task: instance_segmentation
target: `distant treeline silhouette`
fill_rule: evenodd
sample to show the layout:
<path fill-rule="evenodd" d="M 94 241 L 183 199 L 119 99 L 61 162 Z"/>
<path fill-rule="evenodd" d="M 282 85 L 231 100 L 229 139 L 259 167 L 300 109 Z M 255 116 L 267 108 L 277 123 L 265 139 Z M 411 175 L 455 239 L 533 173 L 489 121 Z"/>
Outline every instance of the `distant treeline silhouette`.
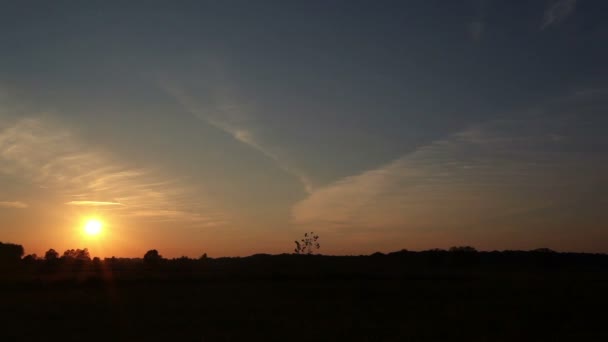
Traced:
<path fill-rule="evenodd" d="M 24 248 L 16 244 L 0 244 L 0 294 L 5 316 L 2 341 L 43 340 L 99 340 L 103 341 L 174 340 L 208 340 L 212 341 L 241 340 L 294 340 L 294 332 L 309 331 L 312 326 L 316 335 L 307 335 L 301 340 L 410 341 L 606 341 L 605 309 L 608 304 L 608 254 L 560 253 L 544 248 L 528 251 L 478 251 L 469 245 L 415 252 L 406 250 L 355 256 L 328 256 L 304 252 L 278 255 L 258 254 L 245 257 L 190 257 L 166 258 L 158 249 L 151 249 L 138 258 L 92 257 L 87 249 L 69 249 L 61 253 L 51 248 L 40 257 L 32 254 L 24 256 Z"/>
<path fill-rule="evenodd" d="M 608 269 L 608 254 L 570 253 L 559 253 L 546 248 L 542 248 L 530 251 L 502 251 L 480 252 L 469 246 L 456 246 L 447 250 L 437 249 L 416 252 L 405 250 L 385 254 L 377 252 L 370 255 L 350 256 L 336 256 L 314 255 L 299 253 L 274 255 L 258 254 L 247 257 L 231 257 L 211 258 L 204 254 L 198 258 L 181 257 L 168 259 L 163 257 L 156 249 L 149 250 L 140 258 L 123 258 L 113 257 L 101 259 L 97 257 L 91 258 L 88 249 L 68 249 L 61 255 L 53 249 L 48 250 L 42 258 L 32 254 L 23 257 L 24 251 L 22 246 L 15 244 L 0 243 L 0 264 L 4 267 L 26 274 L 39 275 L 88 275 L 92 277 L 110 274 L 119 277 L 169 276 L 173 275 L 192 276 L 269 277 L 278 278 L 319 276 L 323 277 L 348 277 L 352 276 L 377 277 L 405 277 L 409 275 L 431 272 L 437 275 L 447 276 L 455 272 L 470 271 L 494 272 L 507 271 Z"/>

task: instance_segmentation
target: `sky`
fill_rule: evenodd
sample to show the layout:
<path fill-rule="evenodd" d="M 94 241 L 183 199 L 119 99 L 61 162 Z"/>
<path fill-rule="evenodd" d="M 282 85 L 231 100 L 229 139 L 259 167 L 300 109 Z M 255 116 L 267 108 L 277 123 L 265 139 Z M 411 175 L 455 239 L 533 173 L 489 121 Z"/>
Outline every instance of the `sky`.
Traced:
<path fill-rule="evenodd" d="M 0 21 L 0 241 L 22 244 L 27 252 L 42 255 L 49 249 L 88 248 L 94 256 L 140 257 L 153 247 L 166 257 L 243 256 L 258 253 L 292 253 L 295 241 L 311 230 L 320 235 L 321 253 L 347 255 L 471 245 L 481 250 L 552 248 L 559 251 L 608 252 L 608 41 L 607 2 L 587 0 L 508 1 L 490 0 L 457 1 L 135 1 L 131 2 L 17 1 L 2 4 Z M 103 233 L 94 237 L 83 234 L 82 227 L 90 217 L 103 221 Z"/>

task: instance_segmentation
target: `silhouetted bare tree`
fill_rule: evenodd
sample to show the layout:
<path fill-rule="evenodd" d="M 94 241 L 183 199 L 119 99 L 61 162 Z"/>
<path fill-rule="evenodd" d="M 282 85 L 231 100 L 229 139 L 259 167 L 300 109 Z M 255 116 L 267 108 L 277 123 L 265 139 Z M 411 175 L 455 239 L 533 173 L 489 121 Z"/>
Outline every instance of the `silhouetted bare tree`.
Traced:
<path fill-rule="evenodd" d="M 294 241 L 296 245 L 295 252 L 297 254 L 304 254 L 308 255 L 313 254 L 314 250 L 318 250 L 320 247 L 320 243 L 318 242 L 319 236 L 314 234 L 314 232 L 304 233 L 304 238 L 299 241 Z"/>

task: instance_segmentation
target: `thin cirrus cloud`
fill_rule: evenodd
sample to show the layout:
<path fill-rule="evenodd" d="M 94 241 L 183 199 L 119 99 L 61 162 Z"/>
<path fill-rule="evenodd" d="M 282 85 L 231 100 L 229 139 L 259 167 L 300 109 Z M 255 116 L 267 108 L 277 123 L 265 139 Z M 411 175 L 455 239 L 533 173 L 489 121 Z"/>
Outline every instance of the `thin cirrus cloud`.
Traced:
<path fill-rule="evenodd" d="M 469 33 L 473 41 L 477 42 L 481 40 L 484 30 L 485 26 L 484 22 L 480 20 L 476 20 L 469 23 Z"/>
<path fill-rule="evenodd" d="M 601 118 L 593 113 L 575 112 L 576 105 L 566 108 L 575 117 L 564 112 L 543 114 L 528 120 L 497 120 L 473 126 L 432 143 L 382 166 L 338 181 L 317 190 L 291 209 L 294 224 L 312 226 L 329 230 L 361 230 L 371 232 L 378 230 L 393 229 L 405 232 L 424 231 L 449 231 L 453 229 L 481 229 L 485 226 L 512 227 L 542 220 L 546 226 L 561 225 L 568 209 L 581 208 L 568 219 L 585 220 L 585 216 L 594 217 L 602 213 L 601 207 L 608 202 L 608 197 L 597 195 L 594 189 L 607 187 L 608 181 L 604 176 L 608 170 L 608 160 L 599 153 L 594 153 L 590 148 L 603 142 L 587 140 L 584 134 L 587 125 L 600 126 Z M 594 190 L 593 203 L 584 202 Z"/>
<path fill-rule="evenodd" d="M 541 26 L 541 30 L 545 29 L 552 25 L 560 23 L 573 13 L 576 7 L 576 0 L 559 0 L 555 2 L 545 10 Z"/>
<path fill-rule="evenodd" d="M 117 215 L 140 217 L 136 212 L 141 211 L 156 212 L 158 217 L 166 216 L 174 220 L 196 221 L 211 224 L 215 222 L 226 222 L 226 218 L 216 210 L 211 208 L 210 202 L 203 195 L 190 193 L 185 186 L 172 179 L 168 179 L 148 170 L 132 168 L 118 161 L 109 153 L 89 147 L 80 140 L 76 134 L 47 118 L 31 117 L 14 120 L 1 120 L 0 141 L 0 173 L 11 175 L 25 180 L 29 183 L 54 193 L 69 200 L 64 204 L 75 206 L 94 206 L 116 211 Z M 166 215 L 168 208 L 175 211 L 170 215 Z"/>
<path fill-rule="evenodd" d="M 71 201 L 64 203 L 68 205 L 83 206 L 123 206 L 123 204 L 118 202 L 95 201 L 94 201 Z"/>
<path fill-rule="evenodd" d="M 0 201 L 0 208 L 22 209 L 24 209 L 28 207 L 28 204 L 20 201 Z"/>
<path fill-rule="evenodd" d="M 307 193 L 312 193 L 314 186 L 312 180 L 300 170 L 288 164 L 280 154 L 271 147 L 264 144 L 258 139 L 253 131 L 245 125 L 248 118 L 248 110 L 242 106 L 235 105 L 236 101 L 232 100 L 225 94 L 219 96 L 221 104 L 216 106 L 204 106 L 197 102 L 184 91 L 177 86 L 164 83 L 163 87 L 180 105 L 197 118 L 228 134 L 238 141 L 250 147 L 272 161 L 279 168 L 296 179 Z"/>
<path fill-rule="evenodd" d="M 471 38 L 474 42 L 478 42 L 481 40 L 486 27 L 486 10 L 489 5 L 487 2 L 482 0 L 474 3 L 473 11 L 474 15 L 472 21 L 469 22 L 468 27 L 469 34 Z"/>
<path fill-rule="evenodd" d="M 190 213 L 178 210 L 137 210 L 130 213 L 134 217 L 153 220 L 156 222 L 172 221 L 179 220 L 183 222 L 191 223 L 205 227 L 212 227 L 224 225 L 229 223 L 229 221 L 223 221 L 219 219 L 210 220 L 208 216 L 198 213 Z"/>

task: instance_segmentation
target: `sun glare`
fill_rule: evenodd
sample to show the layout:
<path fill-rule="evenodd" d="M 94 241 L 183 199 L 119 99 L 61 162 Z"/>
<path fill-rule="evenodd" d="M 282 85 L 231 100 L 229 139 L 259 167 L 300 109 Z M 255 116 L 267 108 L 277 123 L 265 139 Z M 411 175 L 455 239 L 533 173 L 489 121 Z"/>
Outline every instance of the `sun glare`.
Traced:
<path fill-rule="evenodd" d="M 89 219 L 91 220 L 87 220 L 84 226 L 84 231 L 87 235 L 92 236 L 98 235 L 101 233 L 103 224 L 100 220 L 94 219 Z"/>

